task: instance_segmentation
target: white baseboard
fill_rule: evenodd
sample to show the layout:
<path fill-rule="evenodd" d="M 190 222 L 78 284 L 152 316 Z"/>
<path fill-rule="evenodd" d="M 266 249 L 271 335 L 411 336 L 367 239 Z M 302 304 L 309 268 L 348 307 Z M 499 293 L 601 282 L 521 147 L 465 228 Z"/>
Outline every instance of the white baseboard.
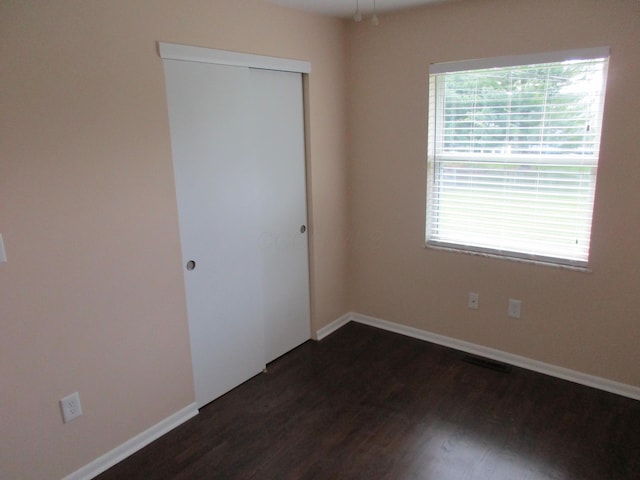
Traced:
<path fill-rule="evenodd" d="M 100 474 L 175 428 L 198 414 L 196 402 L 182 409 L 141 433 L 130 439 L 114 449 L 91 462 L 63 479 L 64 480 L 89 480 L 94 478 Z"/>
<path fill-rule="evenodd" d="M 587 374 L 513 354 L 415 328 L 356 313 L 350 312 L 318 331 L 317 336 L 318 340 L 326 336 L 352 321 L 451 348 L 551 376 L 637 400 L 640 400 L 640 387 L 630 385 Z"/>
<path fill-rule="evenodd" d="M 319 341 L 325 338 L 345 325 L 349 322 L 353 320 L 353 313 L 347 313 L 324 327 L 318 330 L 315 335 L 314 339 Z"/>

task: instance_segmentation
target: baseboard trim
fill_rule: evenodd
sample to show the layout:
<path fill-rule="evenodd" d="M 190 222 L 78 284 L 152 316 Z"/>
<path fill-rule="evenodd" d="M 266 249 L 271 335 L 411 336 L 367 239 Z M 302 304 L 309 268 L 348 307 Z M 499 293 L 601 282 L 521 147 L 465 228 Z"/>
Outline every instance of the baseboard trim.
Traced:
<path fill-rule="evenodd" d="M 317 331 L 314 338 L 315 340 L 319 341 L 325 338 L 334 332 L 338 330 L 348 323 L 353 320 L 353 313 L 347 313 Z"/>
<path fill-rule="evenodd" d="M 130 439 L 109 452 L 99 457 L 90 463 L 64 478 L 63 480 L 89 480 L 94 478 L 108 469 L 131 455 L 175 428 L 198 414 L 196 402 L 175 413 L 143 432 Z"/>
<path fill-rule="evenodd" d="M 501 362 L 551 376 L 637 400 L 640 400 L 640 387 L 630 385 L 576 371 L 476 344 L 437 334 L 354 312 L 350 312 L 325 327 L 330 334 L 352 321 L 436 344 Z"/>

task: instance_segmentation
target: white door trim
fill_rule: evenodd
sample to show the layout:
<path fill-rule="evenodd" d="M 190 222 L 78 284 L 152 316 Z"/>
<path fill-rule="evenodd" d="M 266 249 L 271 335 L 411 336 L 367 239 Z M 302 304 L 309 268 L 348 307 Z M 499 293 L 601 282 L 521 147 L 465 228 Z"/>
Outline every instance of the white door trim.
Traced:
<path fill-rule="evenodd" d="M 298 60 L 244 53 L 200 47 L 160 42 L 158 42 L 159 54 L 161 58 L 166 59 L 187 61 L 245 67 L 272 70 L 284 71 L 307 74 L 311 72 L 311 63 L 308 61 Z"/>

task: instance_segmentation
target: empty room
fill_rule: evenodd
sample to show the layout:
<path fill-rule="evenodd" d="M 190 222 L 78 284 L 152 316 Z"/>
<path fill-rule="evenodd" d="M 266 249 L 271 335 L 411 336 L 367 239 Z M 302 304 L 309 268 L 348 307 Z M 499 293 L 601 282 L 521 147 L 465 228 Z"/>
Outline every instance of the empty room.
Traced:
<path fill-rule="evenodd" d="M 0 479 L 266 479 L 591 480 L 640 479 L 640 134 L 640 2 L 636 0 L 0 0 Z"/>

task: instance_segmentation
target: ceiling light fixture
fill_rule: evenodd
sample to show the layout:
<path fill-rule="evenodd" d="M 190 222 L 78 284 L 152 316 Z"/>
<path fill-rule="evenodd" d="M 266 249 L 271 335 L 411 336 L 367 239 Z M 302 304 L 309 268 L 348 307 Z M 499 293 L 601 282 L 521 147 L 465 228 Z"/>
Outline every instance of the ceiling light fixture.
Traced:
<path fill-rule="evenodd" d="M 376 0 L 373 0 L 373 10 L 371 18 L 371 26 L 379 26 L 379 19 L 377 15 L 377 11 Z M 359 6 L 359 0 L 356 0 L 356 9 L 352 19 L 356 22 L 360 22 L 363 20 L 363 16 Z"/>
<path fill-rule="evenodd" d="M 373 26 L 377 26 L 379 25 L 379 21 L 378 17 L 376 13 L 376 0 L 373 0 L 373 15 L 371 19 L 371 23 Z"/>
<path fill-rule="evenodd" d="M 353 18 L 355 22 L 361 22 L 362 20 L 362 15 L 359 8 L 359 0 L 356 0 L 356 10 L 354 15 Z"/>
<path fill-rule="evenodd" d="M 376 27 L 380 24 L 380 20 L 378 20 L 378 15 L 376 15 L 376 0 L 373 0 L 373 17 L 371 17 L 371 26 L 372 24 L 375 28 Z"/>

